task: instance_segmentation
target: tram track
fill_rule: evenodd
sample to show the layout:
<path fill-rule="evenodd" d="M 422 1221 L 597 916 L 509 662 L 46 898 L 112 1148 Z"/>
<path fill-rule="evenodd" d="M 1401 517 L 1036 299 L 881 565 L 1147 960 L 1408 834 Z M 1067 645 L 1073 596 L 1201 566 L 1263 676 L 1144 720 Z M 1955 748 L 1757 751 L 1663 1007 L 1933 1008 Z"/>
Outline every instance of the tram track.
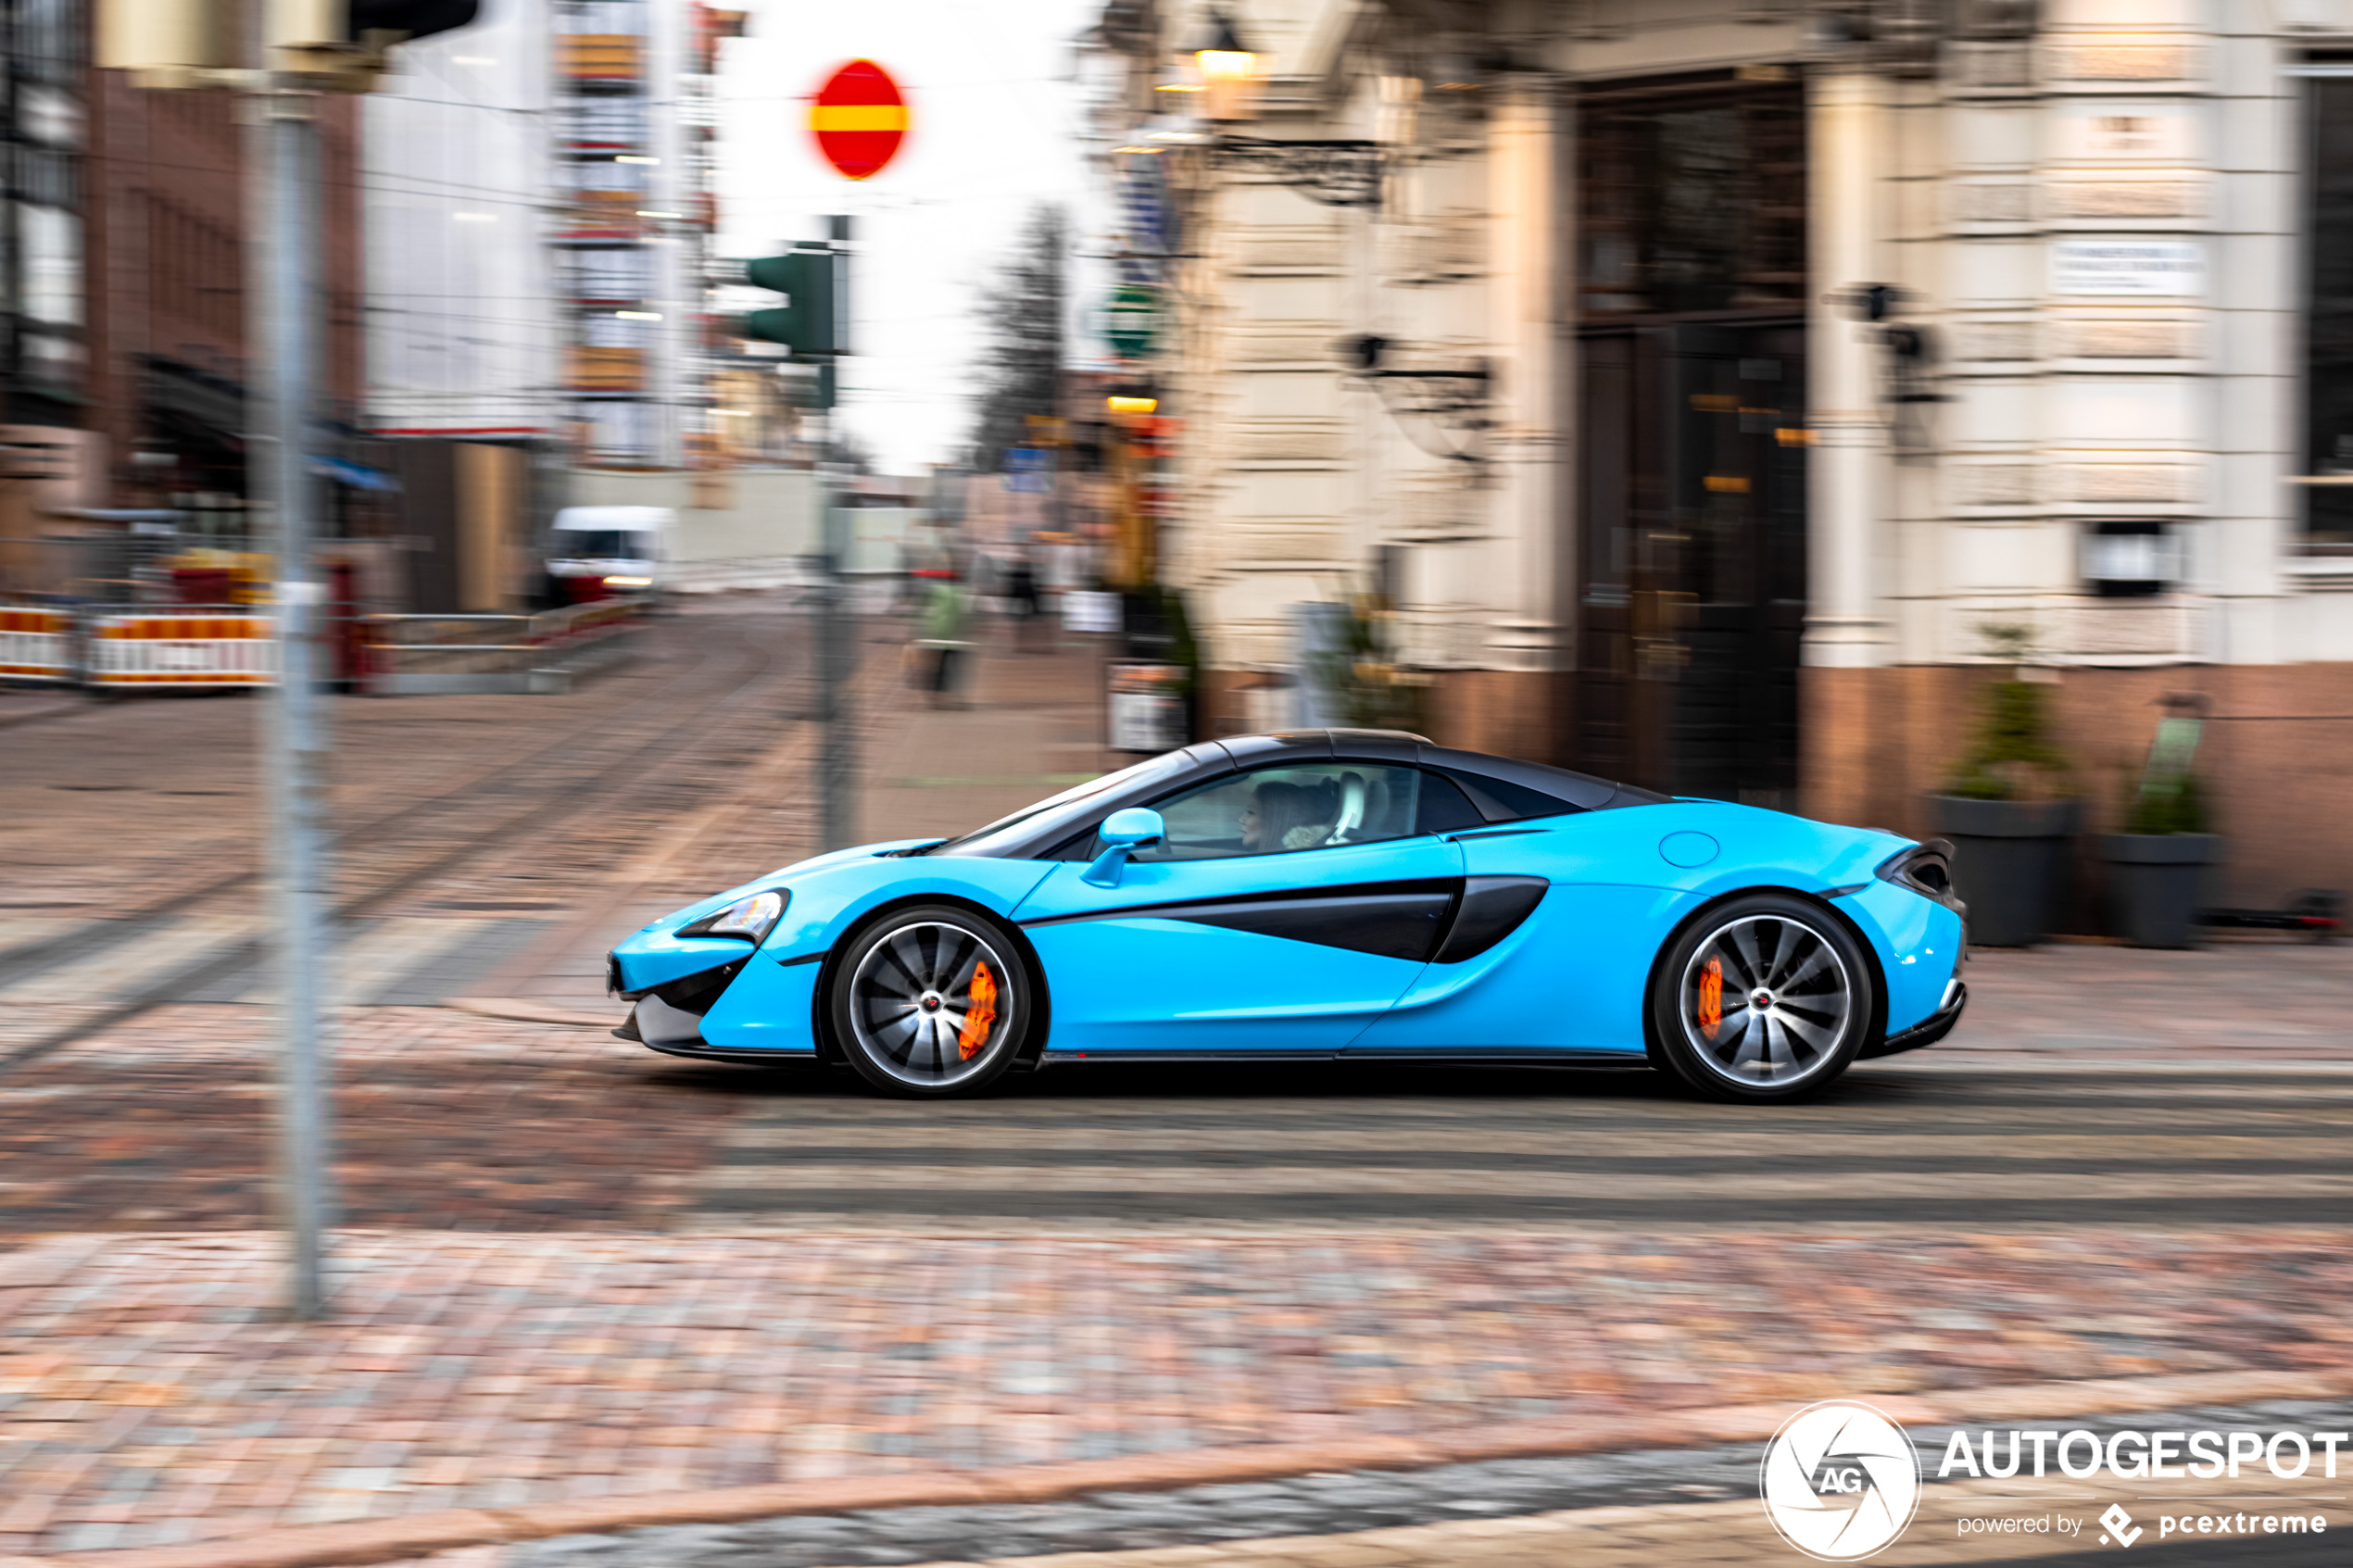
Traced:
<path fill-rule="evenodd" d="M 132 937 L 258 883 L 262 868 L 252 866 L 184 885 L 166 868 L 144 872 L 142 880 L 174 888 L 127 912 L 90 921 L 75 928 L 0 950 L 0 988 L 44 969 Z M 459 804 L 497 785 L 502 779 L 523 775 L 550 754 L 579 743 L 581 733 L 566 730 L 520 756 L 510 755 L 448 786 L 372 818 L 334 829 L 332 843 L 338 851 L 420 821 L 435 809 Z M 709 649 L 675 681 L 635 700 L 603 721 L 610 729 L 623 728 L 634 716 L 673 705 L 683 686 L 690 689 L 719 652 Z M 192 869 L 203 862 L 195 856 L 182 863 Z"/>
<path fill-rule="evenodd" d="M 373 907 L 409 893 L 530 824 L 546 832 L 551 805 L 558 822 L 597 807 L 610 812 L 612 792 L 622 780 L 659 784 L 696 764 L 700 749 L 685 738 L 698 733 L 724 735 L 726 719 L 762 690 L 780 656 L 774 640 L 737 634 L 725 642 L 739 656 L 719 673 L 717 696 L 604 756 L 590 767 L 545 770 L 520 808 L 455 834 L 436 834 L 423 858 L 362 876 L 367 884 L 337 897 L 328 915 L 338 925 L 350 923 Z M 146 1011 L 209 982 L 254 966 L 267 944 L 260 935 L 228 935 L 188 960 L 150 975 L 105 1005 L 0 1052 L 0 1074 Z M 218 878 L 208 884 L 157 901 L 132 915 L 107 919 L 0 956 L 0 988 L 45 969 L 140 940 L 208 905 L 220 906 L 260 879 L 258 867 Z M 581 745 L 585 733 L 572 730 L 437 794 L 337 832 L 338 847 L 380 842 L 386 827 L 419 823 L 433 808 L 478 802 L 503 781 L 528 774 L 550 755 Z M 677 707 L 680 697 L 716 660 L 706 656 L 684 676 L 600 721 L 586 735 L 623 734 L 630 717 Z M 33 947 L 47 955 L 36 963 L 26 959 Z"/>

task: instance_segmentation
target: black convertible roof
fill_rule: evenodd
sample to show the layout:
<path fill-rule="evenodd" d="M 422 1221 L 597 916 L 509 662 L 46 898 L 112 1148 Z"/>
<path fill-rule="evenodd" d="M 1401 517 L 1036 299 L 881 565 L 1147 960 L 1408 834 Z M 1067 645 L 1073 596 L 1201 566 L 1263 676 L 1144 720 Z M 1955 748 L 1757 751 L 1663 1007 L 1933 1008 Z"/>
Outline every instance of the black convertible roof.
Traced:
<path fill-rule="evenodd" d="M 1030 818 L 1013 820 L 941 847 L 941 852 L 1021 859 L 1046 856 L 1081 832 L 1088 833 L 1114 810 L 1167 798 L 1226 772 L 1330 759 L 1422 767 L 1453 776 L 1489 821 L 1523 820 L 1568 812 L 1667 803 L 1668 796 L 1547 765 L 1440 746 L 1427 738 L 1400 730 L 1313 729 L 1235 736 L 1192 744 L 1158 760 L 1176 765 L 1152 767 L 1134 780 Z M 1479 781 L 1493 781 L 1500 788 L 1477 788 Z"/>
<path fill-rule="evenodd" d="M 1528 761 L 1440 746 L 1427 738 L 1400 730 L 1316 729 L 1225 738 L 1213 744 L 1222 746 L 1239 767 L 1264 766 L 1277 755 L 1417 765 L 1445 771 L 1494 779 L 1558 798 L 1584 810 L 1667 802 L 1670 797 L 1583 773 Z"/>

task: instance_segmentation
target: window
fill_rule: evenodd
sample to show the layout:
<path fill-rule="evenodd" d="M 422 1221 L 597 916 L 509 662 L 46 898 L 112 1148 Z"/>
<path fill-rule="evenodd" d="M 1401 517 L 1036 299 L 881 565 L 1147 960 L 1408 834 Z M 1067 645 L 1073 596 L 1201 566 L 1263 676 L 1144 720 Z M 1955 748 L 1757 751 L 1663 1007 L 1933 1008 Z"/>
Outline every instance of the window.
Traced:
<path fill-rule="evenodd" d="M 571 298 L 582 301 L 636 301 L 650 294 L 649 257 L 641 251 L 613 248 L 593 248 L 572 252 L 565 259 Z"/>
<path fill-rule="evenodd" d="M 1416 834 L 1422 775 L 1415 769 L 1347 762 L 1330 762 L 1313 765 L 1265 769 L 1226 778 L 1157 805 L 1168 829 L 1165 842 L 1135 854 L 1139 860 L 1176 860 L 1228 858 L 1400 839 Z"/>
<path fill-rule="evenodd" d="M 1424 834 L 1441 834 L 1485 827 L 1487 821 L 1465 794 L 1464 790 L 1444 774 L 1425 772 L 1421 784 L 1417 827 Z"/>
<path fill-rule="evenodd" d="M 580 325 L 580 342 L 593 347 L 645 348 L 654 340 L 653 323 L 623 319 L 612 314 L 600 312 L 584 316 Z"/>
<path fill-rule="evenodd" d="M 2308 302 L 2305 385 L 2308 474 L 2336 475 L 2353 471 L 2353 78 L 2323 77 L 2309 81 L 2309 216 L 2307 245 Z M 2353 486 L 2304 486 L 2309 544 L 2339 547 L 2353 546 Z"/>
<path fill-rule="evenodd" d="M 37 322 L 73 327 L 82 320 L 82 266 L 81 220 L 73 213 L 20 203 L 18 208 L 19 239 L 23 258 L 23 313 Z"/>
<path fill-rule="evenodd" d="M 1563 814 L 1583 809 L 1570 800 L 1522 784 L 1487 775 L 1453 772 L 1447 774 L 1478 809 L 1486 822 L 1507 822 Z"/>
<path fill-rule="evenodd" d="M 1806 119 L 1802 88 L 1790 85 L 1719 82 L 1676 92 L 1640 88 L 1593 94 L 1579 108 L 1580 308 L 1586 316 L 1803 306 L 1806 291 Z"/>
<path fill-rule="evenodd" d="M 957 854 L 989 857 L 1004 853 L 1007 845 L 1054 832 L 1057 820 L 1074 831 L 1094 807 L 1090 804 L 1097 797 L 1118 791 L 1150 790 L 1154 780 L 1173 777 L 1199 765 L 1189 752 L 1178 750 L 1148 759 L 1128 767 L 1079 784 L 961 836 L 950 839 L 924 851 L 927 854 Z M 1078 851 L 1066 842 L 1053 858 L 1067 859 Z M 1078 840 L 1080 847 L 1092 845 L 1091 834 Z M 1100 852 L 1100 845 L 1087 849 L 1087 859 Z"/>
<path fill-rule="evenodd" d="M 568 144 L 578 146 L 636 146 L 648 141 L 648 134 L 645 107 L 637 100 L 624 98 L 573 104 L 562 108 L 561 136 Z"/>
<path fill-rule="evenodd" d="M 82 144 L 82 116 L 81 106 L 70 94 L 57 88 L 28 85 L 19 88 L 18 123 L 20 134 L 45 146 L 74 149 Z"/>
<path fill-rule="evenodd" d="M 555 553 L 560 558 L 578 559 L 630 559 L 649 558 L 652 553 L 651 535 L 628 531 L 558 530 L 553 536 Z"/>

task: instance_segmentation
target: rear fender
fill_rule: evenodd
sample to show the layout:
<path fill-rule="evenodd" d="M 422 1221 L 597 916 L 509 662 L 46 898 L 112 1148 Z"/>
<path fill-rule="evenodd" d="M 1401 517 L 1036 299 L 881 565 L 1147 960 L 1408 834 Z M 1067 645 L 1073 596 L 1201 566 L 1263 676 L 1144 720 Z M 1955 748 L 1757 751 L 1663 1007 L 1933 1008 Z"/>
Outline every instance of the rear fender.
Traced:
<path fill-rule="evenodd" d="M 1854 937 L 1870 968 L 1875 1007 L 1863 1036 L 1866 1046 L 1881 1040 L 1888 1027 L 1889 991 L 1886 967 L 1878 939 L 1835 903 L 1806 889 L 1781 885 L 1764 884 L 1737 887 L 1707 900 L 1677 924 L 1656 949 L 1644 987 L 1642 1018 L 1645 1047 L 1655 1066 L 1666 1067 L 1649 998 L 1655 995 L 1668 956 L 1685 933 L 1704 922 L 1718 909 L 1744 895 L 1762 893 L 1786 895 L 1814 907 Z"/>

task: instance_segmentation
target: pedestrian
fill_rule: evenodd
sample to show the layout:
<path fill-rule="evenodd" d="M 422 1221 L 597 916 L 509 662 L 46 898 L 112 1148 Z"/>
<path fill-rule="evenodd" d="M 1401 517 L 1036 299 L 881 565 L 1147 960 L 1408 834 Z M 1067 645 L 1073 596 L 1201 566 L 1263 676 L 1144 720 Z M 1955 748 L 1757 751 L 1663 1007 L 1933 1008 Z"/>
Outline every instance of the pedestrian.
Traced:
<path fill-rule="evenodd" d="M 959 707 L 963 705 L 955 695 L 962 653 L 968 645 L 964 631 L 970 601 L 952 564 L 929 575 L 929 585 L 919 615 L 917 645 L 932 656 L 927 696 L 933 707 Z"/>
<path fill-rule="evenodd" d="M 1017 548 L 1007 564 L 1006 593 L 1009 607 L 1016 621 L 1016 646 L 1028 652 L 1035 640 L 1028 628 L 1044 613 L 1034 564 L 1030 558 L 1031 547 L 1025 546 Z"/>

